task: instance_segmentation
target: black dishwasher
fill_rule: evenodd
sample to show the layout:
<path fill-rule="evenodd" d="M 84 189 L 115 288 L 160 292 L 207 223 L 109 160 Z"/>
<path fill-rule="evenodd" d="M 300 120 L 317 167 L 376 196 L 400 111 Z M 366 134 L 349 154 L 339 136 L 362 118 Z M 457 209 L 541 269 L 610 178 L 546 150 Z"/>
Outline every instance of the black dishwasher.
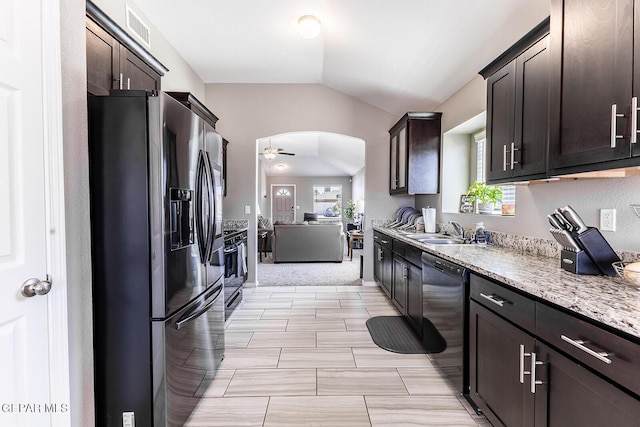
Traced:
<path fill-rule="evenodd" d="M 429 354 L 433 362 L 441 368 L 462 394 L 469 394 L 468 349 L 468 310 L 469 284 L 469 271 L 458 265 L 429 253 L 423 252 L 421 257 L 422 261 L 423 329 L 423 344 L 426 349 L 431 350 Z"/>

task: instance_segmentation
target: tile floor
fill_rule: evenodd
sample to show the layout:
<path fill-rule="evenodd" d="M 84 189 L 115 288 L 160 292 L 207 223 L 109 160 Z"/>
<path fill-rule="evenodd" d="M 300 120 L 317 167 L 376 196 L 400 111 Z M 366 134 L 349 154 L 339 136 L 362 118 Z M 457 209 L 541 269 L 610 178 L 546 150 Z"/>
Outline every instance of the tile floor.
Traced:
<path fill-rule="evenodd" d="M 469 406 L 448 383 L 426 355 L 402 355 L 379 349 L 371 339 L 364 322 L 371 316 L 400 314 L 378 287 L 305 286 L 301 287 L 262 287 L 245 289 L 245 301 L 227 321 L 225 358 L 211 386 L 203 391 L 204 397 L 190 418 L 187 426 L 337 426 L 341 427 L 372 426 L 491 426 L 484 417 L 475 415 Z"/>

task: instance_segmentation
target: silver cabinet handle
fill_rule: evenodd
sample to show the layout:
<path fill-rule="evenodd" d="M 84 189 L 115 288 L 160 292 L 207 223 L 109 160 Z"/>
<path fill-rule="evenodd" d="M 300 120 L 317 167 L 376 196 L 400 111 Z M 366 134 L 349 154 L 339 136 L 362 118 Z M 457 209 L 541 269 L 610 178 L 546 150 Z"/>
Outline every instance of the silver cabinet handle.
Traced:
<path fill-rule="evenodd" d="M 382 240 L 380 241 L 384 244 L 388 244 L 389 242 L 386 240 Z"/>
<path fill-rule="evenodd" d="M 514 160 L 516 150 L 517 151 L 519 151 L 519 149 L 515 147 L 515 142 L 511 142 L 511 154 L 510 169 L 513 170 L 514 168 L 514 164 L 518 164 L 519 163 Z"/>
<path fill-rule="evenodd" d="M 27 280 L 22 284 L 21 289 L 21 294 L 25 297 L 29 298 L 38 295 L 45 295 L 49 293 L 51 289 L 52 285 L 51 279 L 49 275 L 47 275 L 46 280 L 42 281 L 36 278 L 31 278 Z"/>
<path fill-rule="evenodd" d="M 630 136 L 631 140 L 631 144 L 637 144 L 638 126 L 638 97 L 632 97 L 631 110 L 631 134 Z"/>
<path fill-rule="evenodd" d="M 377 257 L 378 261 L 383 261 L 383 252 L 379 247 L 378 250 L 378 255 Z"/>
<path fill-rule="evenodd" d="M 539 385 L 543 384 L 544 382 L 540 380 L 536 380 L 536 368 L 538 365 L 542 365 L 545 363 L 544 362 L 536 360 L 536 354 L 535 352 L 531 352 L 531 377 L 530 390 L 532 394 L 536 394 L 536 386 Z"/>
<path fill-rule="evenodd" d="M 378 236 L 374 235 L 373 238 L 374 240 L 378 240 L 380 238 Z"/>
<path fill-rule="evenodd" d="M 520 362 L 519 379 L 521 384 L 524 384 L 524 376 L 532 373 L 529 371 L 525 371 L 524 367 L 525 361 L 525 357 L 527 357 L 531 356 L 531 353 L 526 353 L 525 350 L 525 346 L 521 344 L 520 347 Z"/>
<path fill-rule="evenodd" d="M 583 351 L 601 361 L 608 364 L 612 363 L 611 359 L 607 358 L 607 356 L 611 356 L 612 354 L 604 352 L 599 353 L 587 347 L 586 348 L 587 341 L 579 340 L 574 340 L 564 335 L 561 335 L 561 339 L 566 342 Z"/>
<path fill-rule="evenodd" d="M 119 89 L 122 90 L 123 88 L 123 73 L 120 73 L 119 85 Z"/>
<path fill-rule="evenodd" d="M 503 171 L 506 171 L 507 167 L 507 147 L 506 143 L 503 147 Z"/>
<path fill-rule="evenodd" d="M 624 114 L 617 113 L 617 105 L 612 103 L 611 112 L 611 148 L 615 148 L 617 143 L 617 139 L 623 138 L 623 135 L 617 135 L 617 117 L 624 117 Z"/>
<path fill-rule="evenodd" d="M 403 281 L 408 281 L 409 275 L 409 270 L 407 266 L 403 267 Z"/>
<path fill-rule="evenodd" d="M 499 300 L 495 299 L 494 295 L 487 295 L 483 293 L 480 293 L 480 296 L 489 301 L 501 307 L 503 307 L 505 302 L 507 302 L 504 300 Z"/>
<path fill-rule="evenodd" d="M 130 78 L 127 78 L 127 90 L 130 90 Z"/>

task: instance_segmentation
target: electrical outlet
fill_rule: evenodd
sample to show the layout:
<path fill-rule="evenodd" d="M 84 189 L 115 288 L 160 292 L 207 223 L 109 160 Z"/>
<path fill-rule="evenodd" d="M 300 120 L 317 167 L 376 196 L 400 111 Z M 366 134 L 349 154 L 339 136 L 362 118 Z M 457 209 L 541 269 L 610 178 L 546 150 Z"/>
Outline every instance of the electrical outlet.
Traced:
<path fill-rule="evenodd" d="M 616 231 L 616 209 L 600 209 L 600 231 Z"/>

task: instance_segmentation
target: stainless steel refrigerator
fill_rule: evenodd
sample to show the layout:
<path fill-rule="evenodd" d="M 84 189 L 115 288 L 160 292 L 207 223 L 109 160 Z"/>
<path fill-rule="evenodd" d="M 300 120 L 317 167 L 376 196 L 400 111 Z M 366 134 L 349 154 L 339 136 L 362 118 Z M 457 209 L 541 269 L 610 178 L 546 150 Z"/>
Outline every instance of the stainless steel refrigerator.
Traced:
<path fill-rule="evenodd" d="M 212 380 L 224 354 L 224 308 L 223 281 L 224 271 L 222 209 L 222 139 L 213 128 L 180 103 L 164 93 L 153 94 L 142 91 L 115 91 L 109 96 L 89 98 L 89 137 L 92 247 L 96 426 L 122 426 L 133 421 L 135 426 L 179 426 L 184 424 L 207 386 Z"/>

